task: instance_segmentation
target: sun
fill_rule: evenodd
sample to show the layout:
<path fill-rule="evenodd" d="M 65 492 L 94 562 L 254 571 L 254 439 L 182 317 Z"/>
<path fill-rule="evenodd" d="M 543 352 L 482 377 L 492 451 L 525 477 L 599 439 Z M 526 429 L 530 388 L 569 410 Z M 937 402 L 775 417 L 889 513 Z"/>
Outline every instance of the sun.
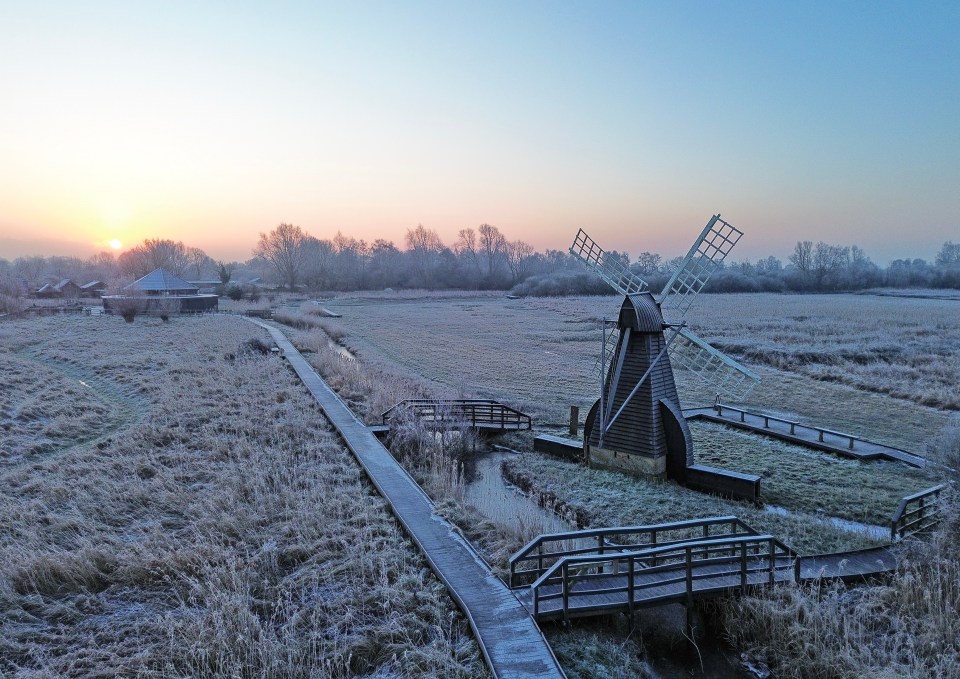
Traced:
<path fill-rule="evenodd" d="M 117 239 L 112 239 L 107 241 L 107 244 L 114 250 L 120 250 L 122 247 L 122 242 Z"/>

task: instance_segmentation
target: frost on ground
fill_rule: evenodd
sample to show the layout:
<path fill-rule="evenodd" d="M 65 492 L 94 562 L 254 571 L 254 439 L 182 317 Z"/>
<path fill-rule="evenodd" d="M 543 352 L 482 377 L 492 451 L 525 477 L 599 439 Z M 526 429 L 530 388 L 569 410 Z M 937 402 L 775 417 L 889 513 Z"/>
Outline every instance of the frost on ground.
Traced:
<path fill-rule="evenodd" d="M 118 318 L 61 317 L 0 324 L 0 362 L 6 371 L 0 407 L 0 676 L 101 676 L 484 676 L 485 668 L 464 620 L 367 482 L 280 358 L 241 350 L 245 342 L 262 334 L 254 326 L 233 317 L 179 318 L 168 324 L 147 318 L 128 325 Z"/>

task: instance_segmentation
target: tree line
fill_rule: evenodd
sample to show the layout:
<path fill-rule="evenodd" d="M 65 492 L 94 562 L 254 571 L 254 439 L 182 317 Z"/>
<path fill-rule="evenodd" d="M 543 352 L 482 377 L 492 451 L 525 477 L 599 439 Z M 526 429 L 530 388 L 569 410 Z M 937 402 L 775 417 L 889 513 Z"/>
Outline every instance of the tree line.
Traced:
<path fill-rule="evenodd" d="M 149 239 L 118 256 L 106 252 L 87 259 L 71 257 L 21 257 L 9 262 L 0 258 L 0 295 L 24 297 L 44 283 L 69 278 L 81 284 L 98 279 L 116 288 L 161 266 L 188 280 L 216 281 L 234 296 L 252 288 L 249 282 L 292 290 L 334 291 L 398 289 L 403 288 L 487 290 L 507 290 L 523 295 L 607 294 L 610 288 L 567 252 L 549 249 L 539 252 L 522 240 L 509 240 L 497 227 L 489 224 L 459 230 L 456 242 L 447 246 L 435 231 L 420 225 L 407 230 L 403 250 L 389 240 L 378 239 L 370 243 L 337 233 L 332 239 L 315 238 L 299 226 L 284 223 L 260 235 L 251 258 L 243 262 L 217 261 L 200 249 L 167 239 Z M 836 292 L 881 287 L 921 287 L 960 288 L 960 244 L 945 242 L 932 263 L 921 259 L 897 259 L 884 269 L 873 263 L 862 248 L 800 240 L 784 262 L 774 256 L 725 263 L 708 284 L 707 292 Z M 643 252 L 632 260 L 627 253 L 612 251 L 606 254 L 645 280 L 655 292 L 663 286 L 682 258 L 665 259 L 657 253 Z"/>

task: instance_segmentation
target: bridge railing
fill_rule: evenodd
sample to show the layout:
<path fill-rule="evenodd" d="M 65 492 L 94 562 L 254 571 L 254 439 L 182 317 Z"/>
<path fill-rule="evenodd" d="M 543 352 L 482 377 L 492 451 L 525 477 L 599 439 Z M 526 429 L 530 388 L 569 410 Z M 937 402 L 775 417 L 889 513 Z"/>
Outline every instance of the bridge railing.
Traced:
<path fill-rule="evenodd" d="M 739 414 L 739 421 L 745 423 L 747 415 L 763 419 L 765 428 L 769 430 L 771 421 L 789 425 L 791 435 L 796 435 L 796 428 L 800 427 L 817 432 L 819 442 L 831 443 L 823 437 L 829 436 L 846 440 L 847 446 L 850 450 L 854 449 L 855 442 L 864 440 L 860 437 L 855 435 L 828 429 L 812 425 L 805 425 L 795 421 L 764 413 L 754 412 L 722 404 L 718 400 L 713 407 L 717 412 L 718 416 L 723 416 L 725 410 Z"/>
<path fill-rule="evenodd" d="M 902 499 L 891 517 L 891 543 L 916 533 L 925 531 L 931 528 L 940 520 L 940 516 L 943 510 L 943 494 L 948 484 L 940 484 L 914 494 L 906 496 Z"/>
<path fill-rule="evenodd" d="M 671 545 L 695 539 L 724 538 L 742 535 L 758 535 L 756 531 L 735 516 L 722 516 L 643 526 L 601 528 L 541 535 L 516 552 L 509 560 L 510 573 L 508 586 L 515 588 L 529 584 L 540 577 L 562 558 L 586 555 L 600 555 L 634 551 L 657 546 Z"/>
<path fill-rule="evenodd" d="M 772 585 L 778 581 L 800 581 L 800 559 L 797 553 L 770 535 L 751 534 L 713 539 L 691 540 L 627 553 L 562 557 L 532 584 L 534 617 L 539 619 L 543 602 L 561 599 L 560 611 L 564 620 L 568 619 L 579 598 L 594 597 L 594 603 L 587 606 L 588 610 L 623 609 L 631 616 L 637 603 L 642 601 L 683 600 L 689 606 L 696 595 L 725 591 L 743 590 L 749 586 Z M 684 585 L 683 589 L 672 587 L 680 583 Z"/>
<path fill-rule="evenodd" d="M 402 412 L 410 415 L 424 422 L 441 426 L 497 427 L 501 429 L 531 429 L 532 423 L 530 416 L 495 400 L 473 399 L 444 400 L 426 399 L 409 399 L 400 402 L 381 414 L 383 424 L 387 424 L 389 420 Z"/>

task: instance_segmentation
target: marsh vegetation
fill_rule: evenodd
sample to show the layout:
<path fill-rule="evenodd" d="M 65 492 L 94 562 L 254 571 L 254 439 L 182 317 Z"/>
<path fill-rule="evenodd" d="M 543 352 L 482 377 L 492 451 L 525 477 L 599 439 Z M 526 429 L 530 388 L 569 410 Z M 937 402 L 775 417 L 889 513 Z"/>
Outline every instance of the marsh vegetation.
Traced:
<path fill-rule="evenodd" d="M 7 370 L 2 388 L 3 445 L 0 460 L 0 674 L 6 676 L 408 676 L 485 676 L 486 670 L 463 618 L 329 427 L 282 359 L 246 349 L 260 334 L 253 325 L 233 318 L 142 319 L 130 326 L 118 318 L 52 317 L 0 325 L 0 359 Z"/>
<path fill-rule="evenodd" d="M 950 447 L 935 435 L 957 421 L 952 390 L 960 352 L 960 323 L 954 300 L 922 300 L 920 309 L 901 299 L 848 296 L 740 296 L 712 296 L 688 317 L 701 335 L 761 371 L 764 380 L 747 405 L 933 456 Z M 345 316 L 339 324 L 346 343 L 377 369 L 420 376 L 428 389 L 501 399 L 535 414 L 539 426 L 563 430 L 568 405 L 588 406 L 598 378 L 591 371 L 599 346 L 598 320 L 614 316 L 619 299 L 578 298 L 506 300 L 493 298 L 408 300 L 353 297 L 330 303 Z M 687 491 L 672 484 L 652 484 L 531 453 L 505 463 L 506 476 L 544 504 L 591 525 L 651 523 L 672 519 L 733 513 L 807 554 L 878 545 L 878 537 L 839 528 L 830 517 L 883 526 L 901 496 L 942 480 L 942 471 L 881 462 L 864 464 L 706 424 L 694 427 L 698 459 L 712 465 L 761 474 L 766 499 L 786 511 L 772 512 Z M 856 677 L 896 669 L 906 676 L 949 676 L 960 651 L 948 628 L 948 619 L 914 603 L 933 600 L 953 601 L 960 575 L 939 538 L 930 546 L 917 545 L 892 584 L 858 589 L 786 590 L 769 597 L 748 597 L 720 605 L 721 632 L 787 677 Z M 574 676 L 591 676 L 587 666 L 605 653 L 599 650 L 586 665 L 568 643 L 571 635 L 582 645 L 586 628 L 569 632 L 549 631 Z M 712 402 L 713 394 L 680 375 L 681 396 L 687 406 Z M 913 648 L 925 624 L 934 625 L 932 646 L 939 659 Z M 634 658 L 644 652 L 627 640 L 618 656 Z M 848 634 L 836 634 L 837 626 L 850 626 Z M 780 636 L 764 633 L 766 629 L 786 630 Z"/>
<path fill-rule="evenodd" d="M 130 326 L 115 318 L 57 317 L 0 324 L 0 359 L 10 378 L 0 394 L 3 571 L 0 592 L 0 671 L 16 676 L 42 671 L 75 675 L 219 676 L 252 670 L 258 675 L 478 676 L 486 671 L 461 617 L 279 357 L 247 349 L 263 339 L 252 325 L 233 318 L 143 319 Z M 613 297 L 509 300 L 489 295 L 344 297 L 325 304 L 345 317 L 324 319 L 305 304 L 280 311 L 291 339 L 348 404 L 370 424 L 405 397 L 496 397 L 534 415 L 538 427 L 563 432 L 569 405 L 589 406 L 598 381 L 592 369 L 599 346 L 598 320 L 616 313 Z M 956 301 L 926 301 L 922 314 L 897 298 L 714 296 L 689 318 L 699 333 L 761 371 L 764 381 L 747 404 L 920 452 L 954 450 L 959 437 L 934 436 L 957 420 L 945 391 L 926 389 L 924 364 L 945 363 L 944 390 L 960 353 Z M 709 425 L 694 428 L 698 461 L 762 475 L 765 499 L 786 511 L 776 513 L 663 484 L 648 483 L 532 453 L 529 434 L 511 434 L 507 446 L 524 451 L 503 461 L 507 479 L 572 525 L 641 523 L 733 513 L 807 554 L 872 545 L 876 538 L 834 526 L 829 517 L 882 525 L 899 497 L 939 481 L 938 472 L 888 463 L 857 463 Z M 960 589 L 952 523 L 929 545 L 912 546 L 898 579 L 868 588 L 789 589 L 722 603 L 712 613 L 722 634 L 775 668 L 778 676 L 952 676 L 960 653 L 948 625 Z M 439 506 L 501 574 L 511 553 L 534 535 L 556 528 L 535 511 L 521 517 L 490 512 L 470 498 L 471 458 L 480 445 L 466 430 L 435 435 L 408 421 L 395 428 L 392 448 Z M 650 675 L 644 640 L 613 621 L 546 631 L 567 672 L 573 677 Z M 687 406 L 713 401 L 709 391 L 681 377 L 681 396 Z M 877 350 L 886 341 L 901 345 L 901 354 Z M 905 354 L 909 369 L 895 367 Z"/>

